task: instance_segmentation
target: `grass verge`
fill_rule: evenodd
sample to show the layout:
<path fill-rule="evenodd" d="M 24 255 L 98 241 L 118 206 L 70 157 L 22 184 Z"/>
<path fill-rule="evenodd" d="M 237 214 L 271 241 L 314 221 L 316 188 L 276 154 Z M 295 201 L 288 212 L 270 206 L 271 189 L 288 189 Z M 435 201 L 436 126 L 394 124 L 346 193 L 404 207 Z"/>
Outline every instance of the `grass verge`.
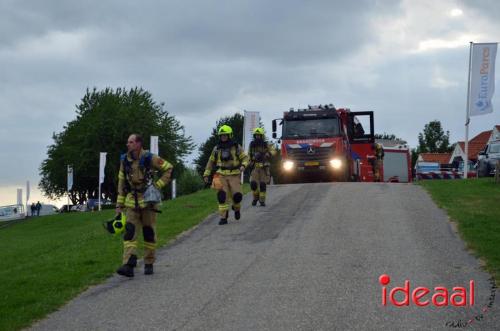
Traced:
<path fill-rule="evenodd" d="M 113 218 L 114 210 L 107 210 L 102 212 L 61 214 L 35 218 L 8 226 L 0 229 L 0 260 L 3 266 L 0 270 L 0 330 L 17 330 L 27 326 L 57 309 L 90 286 L 101 282 L 112 275 L 121 262 L 122 248 L 122 238 L 106 234 L 101 222 Z M 198 224 L 217 209 L 217 204 L 214 191 L 209 189 L 164 202 L 157 220 L 158 244 L 163 246 L 181 233 Z M 243 185 L 244 193 L 249 191 L 248 185 Z"/>
<path fill-rule="evenodd" d="M 500 279 L 500 185 L 494 183 L 493 178 L 481 178 L 479 179 L 457 180 L 434 180 L 420 181 L 419 184 L 429 191 L 433 199 L 440 207 L 445 209 L 452 220 L 457 223 L 459 232 L 469 247 L 480 257 L 486 261 L 486 269 L 493 274 L 497 280 Z"/>

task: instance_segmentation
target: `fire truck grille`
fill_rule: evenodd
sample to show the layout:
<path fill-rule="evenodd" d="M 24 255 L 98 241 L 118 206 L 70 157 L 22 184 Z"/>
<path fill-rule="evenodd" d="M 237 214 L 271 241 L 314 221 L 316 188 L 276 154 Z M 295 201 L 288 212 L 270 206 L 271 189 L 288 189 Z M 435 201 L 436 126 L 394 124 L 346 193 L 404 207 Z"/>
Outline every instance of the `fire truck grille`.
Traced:
<path fill-rule="evenodd" d="M 331 147 L 318 147 L 313 149 L 307 148 L 300 148 L 295 149 L 291 148 L 288 149 L 288 154 L 291 159 L 308 161 L 311 160 L 318 161 L 329 160 L 331 157 L 333 151 Z"/>

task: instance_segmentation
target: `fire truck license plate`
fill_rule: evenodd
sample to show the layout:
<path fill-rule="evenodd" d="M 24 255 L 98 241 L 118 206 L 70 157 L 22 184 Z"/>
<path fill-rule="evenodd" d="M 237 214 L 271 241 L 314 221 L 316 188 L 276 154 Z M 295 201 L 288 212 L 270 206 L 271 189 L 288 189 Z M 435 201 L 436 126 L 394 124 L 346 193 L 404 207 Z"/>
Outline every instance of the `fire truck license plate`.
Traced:
<path fill-rule="evenodd" d="M 309 162 L 305 162 L 304 165 L 307 166 L 319 166 L 319 162 L 317 161 L 307 161 Z"/>

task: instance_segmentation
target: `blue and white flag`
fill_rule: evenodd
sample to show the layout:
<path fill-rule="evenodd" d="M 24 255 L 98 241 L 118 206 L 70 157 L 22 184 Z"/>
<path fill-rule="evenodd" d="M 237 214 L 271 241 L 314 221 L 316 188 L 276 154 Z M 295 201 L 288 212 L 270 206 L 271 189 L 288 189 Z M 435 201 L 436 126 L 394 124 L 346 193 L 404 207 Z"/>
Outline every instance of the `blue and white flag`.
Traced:
<path fill-rule="evenodd" d="M 487 114 L 493 112 L 491 100 L 494 93 L 495 85 L 495 63 L 497 47 L 497 43 L 474 43 L 472 46 L 472 53 L 470 79 L 469 114 L 471 116 Z"/>

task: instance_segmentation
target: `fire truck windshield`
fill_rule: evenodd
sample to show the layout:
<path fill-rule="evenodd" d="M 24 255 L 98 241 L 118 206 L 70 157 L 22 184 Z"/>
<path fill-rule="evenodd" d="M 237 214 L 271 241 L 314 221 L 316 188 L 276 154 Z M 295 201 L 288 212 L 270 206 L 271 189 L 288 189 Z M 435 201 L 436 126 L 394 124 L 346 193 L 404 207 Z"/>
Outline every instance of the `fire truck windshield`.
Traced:
<path fill-rule="evenodd" d="M 285 120 L 283 124 L 283 138 L 290 138 L 327 137 L 336 136 L 340 135 L 339 122 L 338 118 L 327 118 L 323 119 L 312 119 L 290 120 Z"/>

